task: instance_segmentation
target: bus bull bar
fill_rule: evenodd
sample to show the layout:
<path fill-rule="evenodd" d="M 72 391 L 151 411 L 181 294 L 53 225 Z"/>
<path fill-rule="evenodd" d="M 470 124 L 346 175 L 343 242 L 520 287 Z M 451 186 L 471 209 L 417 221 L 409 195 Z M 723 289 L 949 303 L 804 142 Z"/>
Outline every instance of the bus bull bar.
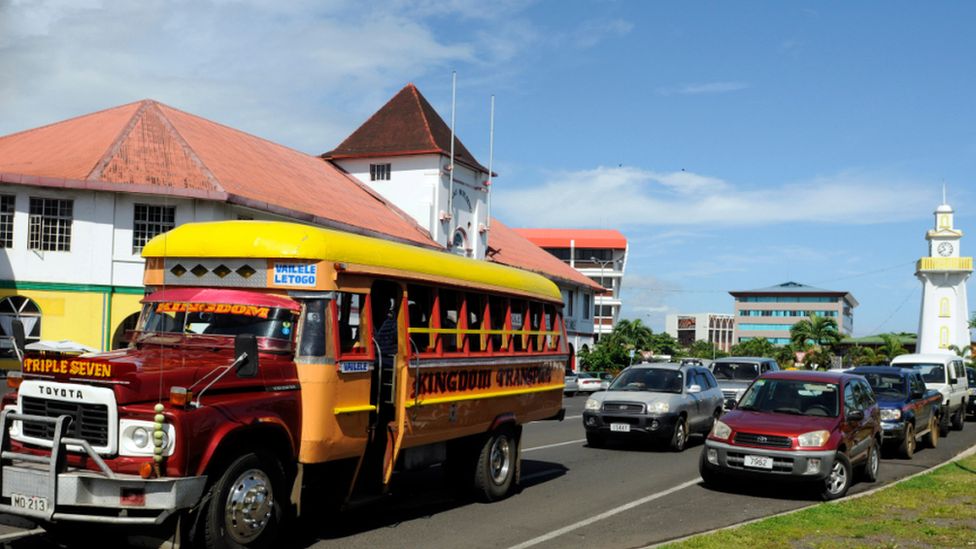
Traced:
<path fill-rule="evenodd" d="M 200 500 L 206 485 L 206 476 L 148 479 L 135 475 L 114 473 L 86 440 L 64 436 L 71 416 L 51 417 L 23 414 L 8 408 L 0 414 L 0 511 L 50 522 L 63 521 L 79 521 L 126 525 L 144 525 L 159 524 L 176 512 L 192 507 Z M 54 424 L 54 431 L 50 456 L 42 456 L 11 451 L 9 430 L 13 421 Z M 64 458 L 68 445 L 81 448 L 98 467 L 100 472 L 81 469 L 69 469 Z M 131 511 L 138 511 L 137 516 L 128 516 Z M 65 507 L 70 508 L 70 512 L 58 511 Z"/>

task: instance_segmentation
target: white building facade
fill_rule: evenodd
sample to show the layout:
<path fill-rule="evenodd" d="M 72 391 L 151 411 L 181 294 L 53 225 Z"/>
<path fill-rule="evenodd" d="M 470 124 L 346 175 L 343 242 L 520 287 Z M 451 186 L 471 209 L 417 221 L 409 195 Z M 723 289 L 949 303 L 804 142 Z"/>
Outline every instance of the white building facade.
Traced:
<path fill-rule="evenodd" d="M 954 213 L 951 207 L 944 202 L 935 211 L 935 228 L 926 232 L 926 236 L 929 246 L 929 255 L 918 260 L 915 274 L 923 286 L 920 315 L 917 353 L 955 352 L 949 347 L 962 349 L 970 346 L 969 317 L 966 283 L 972 271 L 972 257 L 961 256 L 960 243 L 963 233 L 954 227 Z"/>
<path fill-rule="evenodd" d="M 665 332 L 675 338 L 680 346 L 688 347 L 697 341 L 703 341 L 713 344 L 718 351 L 729 352 L 734 342 L 734 316 L 730 314 L 710 313 L 696 313 L 694 314 L 667 314 L 665 321 Z"/>

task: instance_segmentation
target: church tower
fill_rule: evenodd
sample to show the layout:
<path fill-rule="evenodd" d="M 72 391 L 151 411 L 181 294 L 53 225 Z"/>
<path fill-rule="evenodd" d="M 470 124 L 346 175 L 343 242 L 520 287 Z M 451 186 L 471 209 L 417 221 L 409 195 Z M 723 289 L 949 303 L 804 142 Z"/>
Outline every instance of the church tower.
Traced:
<path fill-rule="evenodd" d="M 929 255 L 917 261 L 916 276 L 923 284 L 918 337 L 918 353 L 954 352 L 948 346 L 953 345 L 962 348 L 971 345 L 968 324 L 969 314 L 966 290 L 966 282 L 972 271 L 972 257 L 961 257 L 960 252 L 960 240 L 964 233 L 953 226 L 953 209 L 944 201 L 935 211 L 935 228 L 927 232 L 926 237 L 929 243 Z"/>

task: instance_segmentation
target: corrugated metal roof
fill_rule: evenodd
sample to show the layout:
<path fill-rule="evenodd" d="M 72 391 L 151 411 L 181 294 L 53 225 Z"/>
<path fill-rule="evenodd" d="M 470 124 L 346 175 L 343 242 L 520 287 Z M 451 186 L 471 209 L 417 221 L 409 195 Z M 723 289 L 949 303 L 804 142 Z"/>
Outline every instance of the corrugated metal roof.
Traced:
<path fill-rule="evenodd" d="M 627 238 L 617 230 L 593 229 L 556 229 L 534 228 L 515 228 L 514 231 L 535 244 L 544 248 L 569 248 L 571 240 L 576 248 L 615 249 L 627 249 Z"/>
<path fill-rule="evenodd" d="M 368 234 L 381 235 L 432 247 L 439 247 L 410 217 L 334 165 L 315 157 L 150 100 L 144 100 L 0 138 L 0 180 L 18 184 L 123 191 L 131 186 L 131 192 L 167 194 L 220 200 L 312 222 Z"/>
<path fill-rule="evenodd" d="M 499 251 L 491 257 L 492 261 L 537 272 L 560 280 L 599 291 L 604 288 L 589 278 L 523 237 L 514 230 L 492 217 L 489 237 L 489 247 Z"/>

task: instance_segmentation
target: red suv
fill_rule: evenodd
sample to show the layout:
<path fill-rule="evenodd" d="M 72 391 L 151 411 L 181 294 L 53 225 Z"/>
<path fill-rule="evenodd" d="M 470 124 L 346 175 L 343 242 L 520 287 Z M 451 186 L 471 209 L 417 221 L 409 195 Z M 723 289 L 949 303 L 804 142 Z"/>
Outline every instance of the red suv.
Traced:
<path fill-rule="evenodd" d="M 879 408 L 871 388 L 863 377 L 844 373 L 800 371 L 777 371 L 762 375 L 745 392 L 734 409 L 717 420 L 707 439 L 700 458 L 700 473 L 706 485 L 716 485 L 731 477 L 750 477 L 773 481 L 788 480 L 816 482 L 823 498 L 829 500 L 843 497 L 852 483 L 853 466 L 860 466 L 866 480 L 873 482 L 877 477 L 880 457 L 879 452 L 882 436 Z"/>

